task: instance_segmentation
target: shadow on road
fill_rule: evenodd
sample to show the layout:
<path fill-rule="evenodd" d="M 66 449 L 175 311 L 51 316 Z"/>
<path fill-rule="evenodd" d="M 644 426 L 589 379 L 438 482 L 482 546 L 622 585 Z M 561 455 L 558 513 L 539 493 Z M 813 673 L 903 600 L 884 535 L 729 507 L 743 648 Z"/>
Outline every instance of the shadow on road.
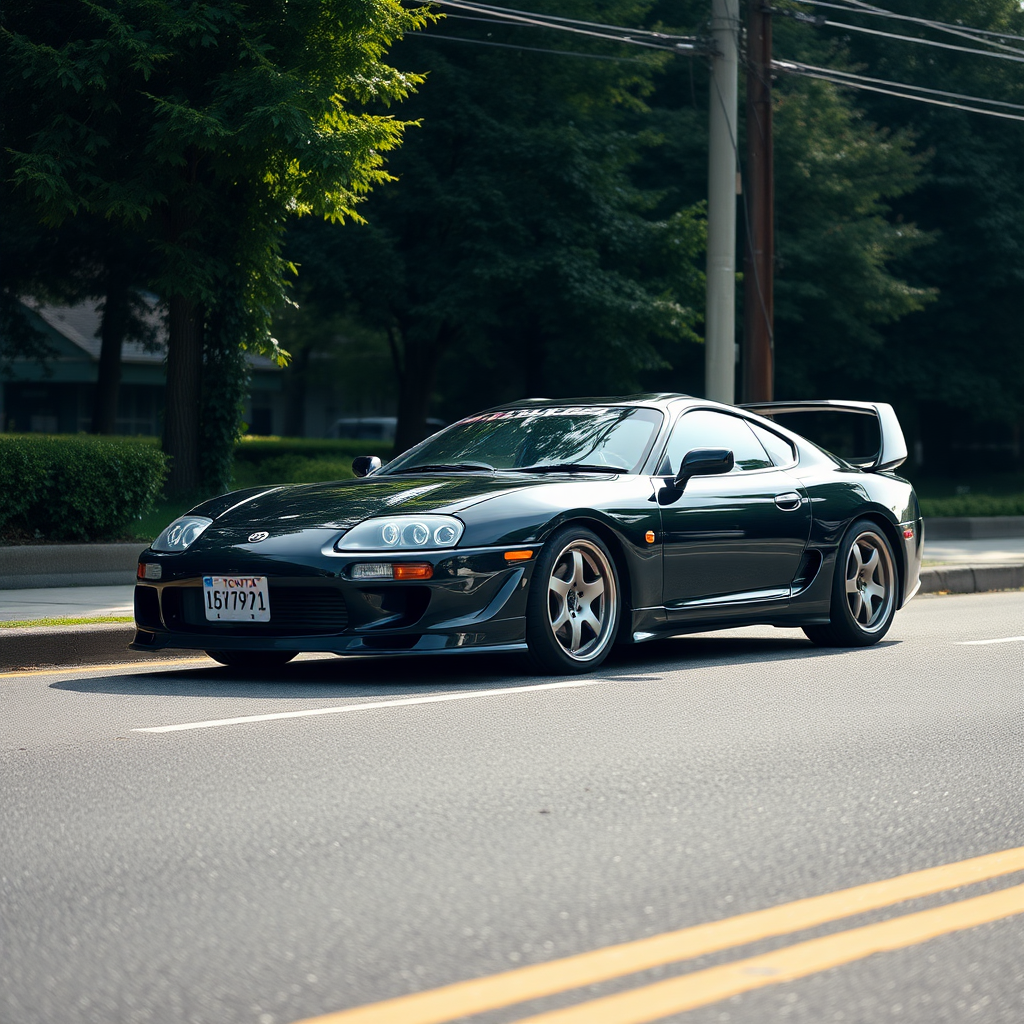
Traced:
<path fill-rule="evenodd" d="M 494 689 L 523 686 L 575 678 L 533 675 L 524 655 L 507 653 L 388 658 L 354 657 L 298 661 L 261 677 L 208 663 L 196 668 L 158 669 L 54 681 L 50 688 L 81 693 L 101 693 L 140 696 L 203 696 L 227 698 L 296 700 L 306 698 L 396 697 L 464 689 Z M 859 651 L 815 647 L 801 637 L 687 636 L 616 649 L 593 677 L 641 683 L 663 680 L 665 673 L 702 669 L 717 665 L 754 665 L 777 661 L 817 659 L 845 655 L 867 656 L 900 643 L 889 640 Z"/>

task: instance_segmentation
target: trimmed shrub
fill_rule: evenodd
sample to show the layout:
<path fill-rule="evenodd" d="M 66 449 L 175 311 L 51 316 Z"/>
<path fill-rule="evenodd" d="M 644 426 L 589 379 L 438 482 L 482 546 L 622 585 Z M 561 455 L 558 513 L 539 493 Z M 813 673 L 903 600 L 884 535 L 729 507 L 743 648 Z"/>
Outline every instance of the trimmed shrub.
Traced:
<path fill-rule="evenodd" d="M 388 442 L 366 440 L 285 438 L 271 437 L 251 437 L 243 436 L 235 447 L 234 456 L 236 467 L 241 463 L 258 464 L 266 460 L 283 456 L 292 456 L 302 459 L 324 459 L 334 461 L 348 461 L 360 455 L 378 456 L 384 461 L 390 460 L 394 455 L 392 447 Z"/>
<path fill-rule="evenodd" d="M 981 494 L 969 494 L 947 498 L 921 498 L 920 503 L 923 515 L 927 518 L 952 517 L 1024 516 L 1024 494 L 997 496 Z"/>
<path fill-rule="evenodd" d="M 236 489 L 260 485 L 287 483 L 304 483 L 348 479 L 353 477 L 350 458 L 306 458 L 293 454 L 285 454 L 267 458 L 256 463 L 235 459 L 232 487 Z"/>
<path fill-rule="evenodd" d="M 0 434 L 0 536 L 54 540 L 113 540 L 130 532 L 129 526 L 152 508 L 167 474 L 167 457 L 148 439 L 72 436 L 20 435 Z"/>

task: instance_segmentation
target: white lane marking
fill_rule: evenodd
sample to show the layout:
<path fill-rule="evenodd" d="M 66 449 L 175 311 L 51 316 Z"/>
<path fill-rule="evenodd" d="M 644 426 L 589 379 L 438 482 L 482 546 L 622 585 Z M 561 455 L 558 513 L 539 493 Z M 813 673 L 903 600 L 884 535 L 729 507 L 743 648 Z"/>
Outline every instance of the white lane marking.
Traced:
<path fill-rule="evenodd" d="M 1005 643 L 1016 642 L 1024 642 L 1024 636 L 1011 637 L 991 639 L 955 642 L 956 645 L 985 645 Z"/>
<path fill-rule="evenodd" d="M 605 684 L 612 681 L 607 679 L 571 681 L 465 692 L 353 704 L 334 707 L 293 711 L 171 725 L 132 729 L 138 732 L 163 733 L 284 719 L 355 712 L 390 707 L 405 706 L 461 700 L 478 697 L 482 697 Z"/>

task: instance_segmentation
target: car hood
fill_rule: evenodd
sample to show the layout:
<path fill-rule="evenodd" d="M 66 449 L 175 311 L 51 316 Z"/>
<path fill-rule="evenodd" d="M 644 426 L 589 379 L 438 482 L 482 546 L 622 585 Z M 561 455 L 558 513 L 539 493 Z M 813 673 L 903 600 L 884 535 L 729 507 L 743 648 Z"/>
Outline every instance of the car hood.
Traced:
<path fill-rule="evenodd" d="M 215 521 L 203 535 L 203 540 L 226 539 L 247 531 L 266 531 L 272 538 L 312 529 L 345 530 L 366 518 L 391 513 L 412 514 L 429 512 L 456 513 L 483 500 L 521 489 L 543 485 L 544 481 L 535 479 L 518 481 L 509 477 L 482 475 L 441 476 L 431 474 L 391 476 L 311 484 L 294 484 L 237 492 L 205 502 L 194 510 L 195 514 L 210 516 Z"/>

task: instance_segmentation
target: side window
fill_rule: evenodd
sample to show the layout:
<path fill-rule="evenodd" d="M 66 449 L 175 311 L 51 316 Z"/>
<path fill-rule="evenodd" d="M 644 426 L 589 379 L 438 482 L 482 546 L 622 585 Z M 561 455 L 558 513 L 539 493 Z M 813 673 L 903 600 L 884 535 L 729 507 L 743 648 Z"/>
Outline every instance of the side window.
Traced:
<path fill-rule="evenodd" d="M 787 440 L 769 430 L 763 428 L 757 424 L 749 423 L 750 428 L 768 453 L 776 466 L 787 466 L 796 461 L 796 452 L 794 446 Z"/>
<path fill-rule="evenodd" d="M 674 428 L 660 472 L 669 475 L 676 473 L 685 454 L 695 448 L 726 448 L 733 451 L 735 462 L 733 473 L 768 468 L 773 465 L 765 450 L 743 419 L 709 410 L 697 410 L 683 415 Z"/>

